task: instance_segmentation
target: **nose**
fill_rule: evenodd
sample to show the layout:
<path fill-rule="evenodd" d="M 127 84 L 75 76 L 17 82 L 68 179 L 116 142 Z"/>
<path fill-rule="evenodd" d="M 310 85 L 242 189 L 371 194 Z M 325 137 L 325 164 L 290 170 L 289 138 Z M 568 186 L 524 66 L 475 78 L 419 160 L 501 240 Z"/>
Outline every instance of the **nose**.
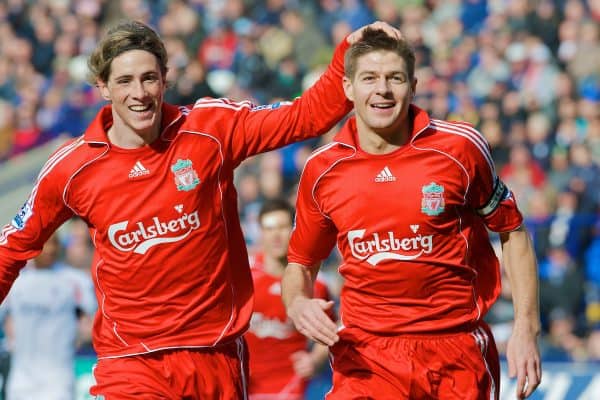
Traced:
<path fill-rule="evenodd" d="M 390 89 L 389 82 L 385 77 L 381 77 L 377 79 L 375 90 L 376 89 L 377 94 L 385 94 L 389 93 Z"/>
<path fill-rule="evenodd" d="M 147 92 L 144 86 L 144 85 L 143 81 L 135 80 L 134 82 L 133 80 L 132 91 L 132 95 L 137 98 L 144 98 Z"/>

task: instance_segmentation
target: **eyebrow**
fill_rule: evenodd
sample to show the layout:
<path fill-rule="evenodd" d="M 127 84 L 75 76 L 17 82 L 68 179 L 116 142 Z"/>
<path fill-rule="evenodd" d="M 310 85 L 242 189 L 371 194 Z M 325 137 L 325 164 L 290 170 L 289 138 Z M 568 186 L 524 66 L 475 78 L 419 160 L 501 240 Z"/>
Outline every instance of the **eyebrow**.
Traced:
<path fill-rule="evenodd" d="M 157 71 L 147 71 L 140 74 L 141 77 L 145 77 L 151 75 L 155 75 L 160 76 L 160 73 Z M 119 79 L 128 78 L 132 78 L 136 75 L 127 73 L 125 74 L 119 75 L 114 77 L 115 80 Z"/>
<path fill-rule="evenodd" d="M 406 73 L 408 72 L 397 70 L 395 71 L 391 71 L 384 74 L 387 75 L 395 75 L 399 74 L 405 76 L 409 75 Z M 370 74 L 379 74 L 379 72 L 372 70 L 367 70 L 359 73 L 357 76 L 360 76 Z"/>

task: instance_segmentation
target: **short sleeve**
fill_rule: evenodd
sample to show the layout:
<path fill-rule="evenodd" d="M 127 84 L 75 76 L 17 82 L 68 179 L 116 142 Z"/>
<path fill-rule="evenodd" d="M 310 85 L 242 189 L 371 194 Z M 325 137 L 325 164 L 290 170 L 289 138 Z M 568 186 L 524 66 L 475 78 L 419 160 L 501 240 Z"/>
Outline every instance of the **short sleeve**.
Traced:
<path fill-rule="evenodd" d="M 497 174 L 488 143 L 482 134 L 468 124 L 459 124 L 465 133 L 466 142 L 465 156 L 469 158 L 466 163 L 468 167 L 469 185 L 467 196 L 468 205 L 481 217 L 486 227 L 495 232 L 505 232 L 514 230 L 521 226 L 523 219 L 522 215 L 518 208 L 513 192 L 501 180 Z"/>
<path fill-rule="evenodd" d="M 333 223 L 323 212 L 320 208 L 314 195 L 314 191 L 316 183 L 315 174 L 309 161 L 302 174 L 298 190 L 296 209 L 296 216 L 295 225 L 290 242 L 288 256 L 288 261 L 310 267 L 320 262 L 324 259 L 328 257 L 335 244 L 337 235 L 337 231 Z"/>

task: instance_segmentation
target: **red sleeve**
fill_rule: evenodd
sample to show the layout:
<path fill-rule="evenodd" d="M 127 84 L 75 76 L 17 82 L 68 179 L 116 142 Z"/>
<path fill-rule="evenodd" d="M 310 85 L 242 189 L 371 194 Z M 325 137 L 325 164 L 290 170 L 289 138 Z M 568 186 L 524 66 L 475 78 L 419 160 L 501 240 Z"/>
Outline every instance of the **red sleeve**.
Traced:
<path fill-rule="evenodd" d="M 298 191 L 296 209 L 296 217 L 295 226 L 291 236 L 288 254 L 288 261 L 310 267 L 318 263 L 328 257 L 336 241 L 337 231 L 331 220 L 327 217 L 318 206 L 317 201 L 313 195 L 313 189 L 316 184 L 316 177 L 318 176 L 314 171 L 313 166 L 309 160 L 301 176 Z"/>
<path fill-rule="evenodd" d="M 461 127 L 467 132 L 470 140 L 465 141 L 467 147 L 464 152 L 469 158 L 467 162 L 469 179 L 469 187 L 467 195 L 468 203 L 482 219 L 487 228 L 496 232 L 505 232 L 515 230 L 522 224 L 523 218 L 518 208 L 512 191 L 501 181 L 496 172 L 489 145 L 483 135 L 468 124 L 460 123 Z"/>
<path fill-rule="evenodd" d="M 53 168 L 53 157 L 51 157 L 42 170 L 34 187 L 29 197 L 12 221 L 3 227 L 0 233 L 0 302 L 5 298 L 20 270 L 25 264 L 27 260 L 33 258 L 39 254 L 46 240 L 62 223 L 72 216 L 72 212 L 64 203 L 60 186 L 57 182 Z"/>
<path fill-rule="evenodd" d="M 352 109 L 352 104 L 345 96 L 342 83 L 344 70 L 344 54 L 349 45 L 344 39 L 336 49 L 329 67 L 315 84 L 293 101 L 284 101 L 268 105 L 255 106 L 249 102 L 235 102 L 225 99 L 200 99 L 194 106 L 194 110 L 204 109 L 210 113 L 198 113 L 198 123 L 205 123 L 207 118 L 212 120 L 212 124 L 221 135 L 224 145 L 225 158 L 232 160 L 233 168 L 250 156 L 285 146 L 285 145 L 318 136 L 327 132 Z"/>

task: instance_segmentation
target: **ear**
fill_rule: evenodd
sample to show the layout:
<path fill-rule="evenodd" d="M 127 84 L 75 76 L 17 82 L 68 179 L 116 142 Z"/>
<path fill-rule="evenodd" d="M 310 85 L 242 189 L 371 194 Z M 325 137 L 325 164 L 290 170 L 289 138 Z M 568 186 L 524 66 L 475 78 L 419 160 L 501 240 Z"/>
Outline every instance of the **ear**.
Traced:
<path fill-rule="evenodd" d="M 100 80 L 97 80 L 96 85 L 98 88 L 102 97 L 106 100 L 111 102 L 110 91 L 108 88 L 106 83 Z"/>
<path fill-rule="evenodd" d="M 353 91 L 353 87 L 352 82 L 348 77 L 344 76 L 343 79 L 343 86 L 345 94 L 348 99 L 349 100 L 353 102 L 354 100 Z"/>
<path fill-rule="evenodd" d="M 416 93 L 417 79 L 418 78 L 414 77 L 412 82 L 411 83 L 411 94 L 413 99 Z"/>

